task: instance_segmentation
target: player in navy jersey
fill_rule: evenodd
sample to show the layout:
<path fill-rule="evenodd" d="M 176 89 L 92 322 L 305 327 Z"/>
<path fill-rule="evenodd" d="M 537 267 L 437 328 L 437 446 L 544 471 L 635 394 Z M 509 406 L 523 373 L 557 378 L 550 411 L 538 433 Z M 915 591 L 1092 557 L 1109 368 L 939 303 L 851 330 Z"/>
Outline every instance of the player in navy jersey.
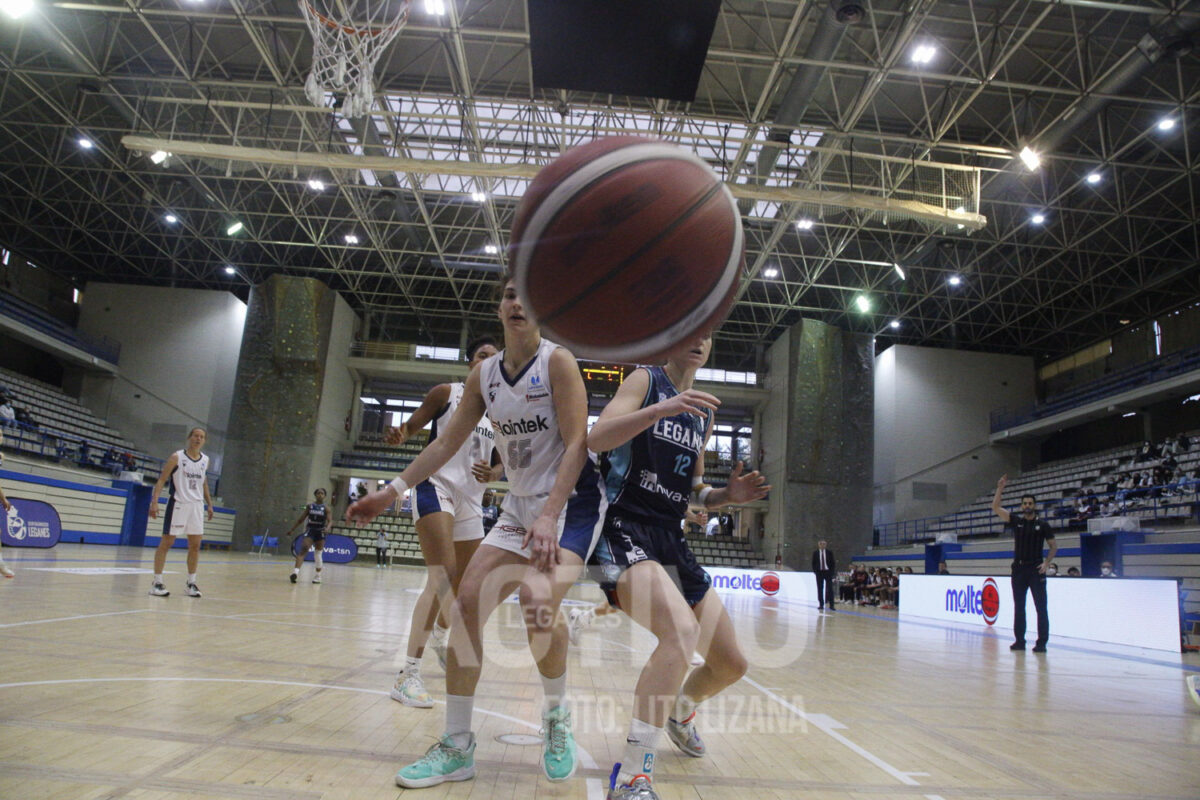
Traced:
<path fill-rule="evenodd" d="M 303 522 L 305 526 L 304 537 L 296 552 L 294 567 L 289 579 L 293 584 L 297 582 L 302 564 L 309 550 L 313 549 L 315 572 L 311 583 L 318 584 L 322 582 L 321 574 L 323 567 L 323 552 L 324 542 L 332 523 L 332 518 L 325 503 L 326 492 L 322 487 L 314 490 L 314 502 L 306 505 L 296 521 L 286 534 L 290 536 Z"/>
<path fill-rule="evenodd" d="M 452 612 L 447 658 L 446 728 L 440 740 L 418 761 L 399 770 L 395 781 L 408 789 L 473 778 L 475 739 L 470 722 L 483 653 L 481 629 L 494 609 L 517 589 L 531 647 L 544 686 L 542 770 L 551 781 L 564 781 L 574 773 L 577 761 L 566 689 L 567 626 L 558 611 L 563 597 L 578 577 L 599 536 L 605 504 L 595 463 L 587 448 L 587 394 L 578 365 L 572 353 L 542 338 L 538 326 L 526 315 L 511 280 L 505 277 L 498 312 L 504 331 L 505 350 L 481 363 L 467 378 L 460 405 L 443 432 L 387 488 L 351 505 L 347 518 L 366 523 L 451 459 L 486 413 L 493 426 L 510 487 L 497 521 L 467 566 Z"/>
<path fill-rule="evenodd" d="M 601 584 L 610 601 L 655 635 L 658 642 L 637 683 L 633 716 L 622 760 L 613 769 L 609 800 L 656 799 L 651 782 L 657 745 L 665 726 L 671 741 L 689 756 L 700 757 L 706 752 L 694 724 L 696 706 L 741 678 L 747 668 L 732 623 L 706 572 L 697 564 L 680 527 L 691 501 L 710 509 L 761 499 L 770 490 L 759 472 L 744 473 L 741 461 L 736 465 L 725 488 L 712 488 L 703 483 L 704 454 L 719 399 L 692 388 L 696 371 L 706 363 L 713 344 L 709 335 L 686 342 L 669 354 L 665 367 L 642 367 L 628 375 L 587 436 L 589 449 L 605 453 L 602 466 L 609 502 L 603 533 L 592 560 L 603 573 Z M 704 663 L 688 674 L 689 661 L 694 649 L 704 657 Z"/>
<path fill-rule="evenodd" d="M 404 663 L 389 694 L 391 698 L 411 707 L 432 708 L 433 700 L 425 688 L 419 667 L 426 643 L 432 638 L 433 649 L 444 669 L 449 611 L 463 571 L 486 533 L 481 511 L 485 484 L 500 477 L 492 427 L 482 420 L 451 461 L 415 488 L 413 502 L 415 526 L 427 570 L 425 584 L 415 606 L 410 623 Z M 429 444 L 437 439 L 457 409 L 463 394 L 463 383 L 447 383 L 432 387 L 417 410 L 403 424 L 386 432 L 385 442 L 397 447 L 432 422 Z M 492 337 L 479 337 L 468 344 L 466 351 L 469 370 L 499 351 Z"/>

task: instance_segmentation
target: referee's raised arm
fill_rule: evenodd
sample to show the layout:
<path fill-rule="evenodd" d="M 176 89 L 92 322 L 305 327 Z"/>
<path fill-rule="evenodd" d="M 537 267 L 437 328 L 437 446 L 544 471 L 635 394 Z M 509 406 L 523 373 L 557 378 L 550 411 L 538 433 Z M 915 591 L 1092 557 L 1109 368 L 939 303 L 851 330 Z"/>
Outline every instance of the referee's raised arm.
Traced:
<path fill-rule="evenodd" d="M 1003 474 L 997 482 L 996 490 L 992 502 L 992 510 L 1006 525 L 1010 520 L 1010 513 L 1001 505 L 1002 496 L 1004 489 L 1007 484 L 1007 474 Z"/>

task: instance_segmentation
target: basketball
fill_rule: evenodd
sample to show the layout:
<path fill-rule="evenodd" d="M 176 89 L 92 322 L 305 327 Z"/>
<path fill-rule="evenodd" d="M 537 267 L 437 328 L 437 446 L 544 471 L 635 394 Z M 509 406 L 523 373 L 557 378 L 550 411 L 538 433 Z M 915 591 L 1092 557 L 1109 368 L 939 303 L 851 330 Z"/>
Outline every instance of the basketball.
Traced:
<path fill-rule="evenodd" d="M 780 590 L 780 580 L 778 575 L 773 572 L 767 572 L 762 576 L 760 584 L 761 591 L 768 595 L 775 595 Z"/>
<path fill-rule="evenodd" d="M 517 207 L 512 227 L 510 260 L 517 296 L 548 337 L 583 358 L 621 362 L 654 361 L 688 338 L 718 327 L 732 303 L 744 265 L 744 241 L 739 212 L 732 195 L 716 173 L 699 156 L 669 143 L 638 137 L 609 137 L 572 149 L 539 171 Z"/>

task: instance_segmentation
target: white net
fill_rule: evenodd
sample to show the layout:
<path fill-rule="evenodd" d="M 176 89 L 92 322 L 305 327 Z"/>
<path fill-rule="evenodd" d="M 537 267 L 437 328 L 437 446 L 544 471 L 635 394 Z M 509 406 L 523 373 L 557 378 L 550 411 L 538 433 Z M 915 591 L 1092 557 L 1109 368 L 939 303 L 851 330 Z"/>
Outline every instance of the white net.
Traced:
<path fill-rule="evenodd" d="M 372 106 L 374 91 L 373 73 L 376 62 L 407 22 L 410 0 L 297 0 L 313 40 L 312 67 L 305 84 L 306 96 L 315 105 L 324 106 L 329 93 L 342 98 L 341 113 L 347 117 L 359 117 L 369 112 Z"/>

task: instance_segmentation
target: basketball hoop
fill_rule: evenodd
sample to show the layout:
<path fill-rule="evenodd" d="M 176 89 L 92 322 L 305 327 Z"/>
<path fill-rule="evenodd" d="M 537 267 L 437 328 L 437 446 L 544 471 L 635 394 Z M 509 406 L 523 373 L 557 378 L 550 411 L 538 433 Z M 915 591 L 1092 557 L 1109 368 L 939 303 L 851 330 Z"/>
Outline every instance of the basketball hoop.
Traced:
<path fill-rule="evenodd" d="M 347 117 L 357 117 L 370 112 L 374 96 L 373 73 L 376 61 L 408 21 L 409 0 L 297 0 L 313 41 L 312 67 L 305 84 L 306 95 L 314 105 L 325 106 L 328 92 L 344 97 L 341 111 Z"/>

